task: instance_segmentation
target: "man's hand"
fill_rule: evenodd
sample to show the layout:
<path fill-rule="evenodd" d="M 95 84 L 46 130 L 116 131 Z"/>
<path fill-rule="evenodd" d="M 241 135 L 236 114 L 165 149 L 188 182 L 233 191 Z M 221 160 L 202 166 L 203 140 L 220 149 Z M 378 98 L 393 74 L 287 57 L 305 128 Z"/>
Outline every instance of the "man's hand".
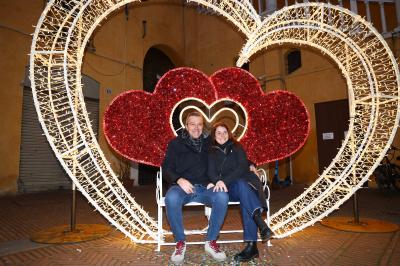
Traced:
<path fill-rule="evenodd" d="M 184 178 L 179 178 L 177 181 L 177 183 L 185 192 L 186 193 L 188 194 L 193 193 L 193 184 L 192 186 L 191 182 Z"/>
<path fill-rule="evenodd" d="M 223 192 L 228 192 L 228 190 L 225 184 L 222 180 L 219 180 L 216 184 L 213 189 L 214 192 L 225 191 Z"/>

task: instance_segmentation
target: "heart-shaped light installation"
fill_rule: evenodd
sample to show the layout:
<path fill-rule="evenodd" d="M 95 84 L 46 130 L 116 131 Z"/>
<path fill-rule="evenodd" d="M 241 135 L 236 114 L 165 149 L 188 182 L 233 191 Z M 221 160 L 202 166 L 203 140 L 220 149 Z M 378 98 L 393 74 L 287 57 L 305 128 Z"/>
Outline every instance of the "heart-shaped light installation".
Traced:
<path fill-rule="evenodd" d="M 108 107 L 104 116 L 104 133 L 109 144 L 120 154 L 128 159 L 156 166 L 160 166 L 165 154 L 168 142 L 174 137 L 174 132 L 171 128 L 171 118 L 175 108 L 190 97 L 195 97 L 207 107 L 215 105 L 222 100 L 230 100 L 241 106 L 245 114 L 245 122 L 248 126 L 241 142 L 250 160 L 257 164 L 262 164 L 289 156 L 301 148 L 307 138 L 309 130 L 309 118 L 304 104 L 292 93 L 284 91 L 274 91 L 267 94 L 263 93 L 257 79 L 248 72 L 239 68 L 228 68 L 220 70 L 209 78 L 204 74 L 197 70 L 189 68 L 178 68 L 167 72 L 157 83 L 154 93 L 150 94 L 142 91 L 132 91 L 121 93 Z M 187 106 L 199 110 L 209 120 L 207 115 L 198 107 Z M 222 108 L 216 112 L 214 116 L 227 109 Z"/>
<path fill-rule="evenodd" d="M 329 166 L 315 182 L 301 195 L 271 217 L 272 228 L 278 237 L 285 237 L 314 223 L 336 209 L 354 193 L 368 178 L 384 156 L 392 141 L 398 126 L 399 116 L 399 72 L 396 60 L 382 36 L 364 19 L 344 8 L 322 3 L 304 3 L 286 7 L 262 20 L 248 0 L 191 0 L 213 10 L 233 23 L 245 36 L 247 41 L 242 50 L 237 65 L 249 60 L 254 53 L 275 44 L 287 43 L 310 46 L 316 48 L 336 62 L 347 82 L 350 106 L 350 123 L 348 135 L 337 155 Z M 129 3 L 139 1 L 123 0 L 104 1 L 98 0 L 72 1 L 51 0 L 44 10 L 35 29 L 30 55 L 30 77 L 36 109 L 46 137 L 60 162 L 80 191 L 100 213 L 134 242 L 143 243 L 153 243 L 157 241 L 156 222 L 126 192 L 103 155 L 91 128 L 84 103 L 81 88 L 81 68 L 84 50 L 90 36 L 102 20 L 113 11 Z"/>

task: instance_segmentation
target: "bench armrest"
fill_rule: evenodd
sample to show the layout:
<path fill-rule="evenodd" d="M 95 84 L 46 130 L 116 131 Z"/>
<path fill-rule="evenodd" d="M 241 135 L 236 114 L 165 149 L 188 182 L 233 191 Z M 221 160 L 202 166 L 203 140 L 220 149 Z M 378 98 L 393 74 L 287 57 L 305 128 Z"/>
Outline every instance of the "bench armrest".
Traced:
<path fill-rule="evenodd" d="M 270 190 L 268 186 L 268 176 L 266 171 L 262 168 L 258 168 L 257 170 L 260 179 L 263 184 L 263 189 L 268 192 L 267 198 L 266 198 L 269 202 L 270 196 Z"/>
<path fill-rule="evenodd" d="M 157 204 L 160 204 L 161 199 L 162 195 L 162 170 L 160 166 L 160 170 L 157 172 L 156 183 L 156 200 Z"/>

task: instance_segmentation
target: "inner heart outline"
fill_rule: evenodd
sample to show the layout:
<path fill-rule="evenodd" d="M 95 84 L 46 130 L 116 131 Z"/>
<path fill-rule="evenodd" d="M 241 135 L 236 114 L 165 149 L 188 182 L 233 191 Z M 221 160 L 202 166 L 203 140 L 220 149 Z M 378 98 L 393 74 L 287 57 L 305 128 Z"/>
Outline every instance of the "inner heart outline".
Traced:
<path fill-rule="evenodd" d="M 244 136 L 247 130 L 248 119 L 248 115 L 245 107 L 239 102 L 233 100 L 229 98 L 222 98 L 215 101 L 209 105 L 204 101 L 200 99 L 192 97 L 189 97 L 182 100 L 175 105 L 171 112 L 170 117 L 170 125 L 173 132 L 176 137 L 177 133 L 180 129 L 185 128 L 185 125 L 183 119 L 184 112 L 189 109 L 194 109 L 201 113 L 204 118 L 207 122 L 211 124 L 211 122 L 215 120 L 221 112 L 227 111 L 231 113 L 235 116 L 235 126 L 231 130 L 233 135 L 239 126 L 243 129 L 239 135 L 236 135 L 236 138 L 239 140 Z M 179 120 L 181 128 L 175 130 L 172 122 L 174 113 L 180 104 L 189 100 L 196 101 L 202 103 L 208 110 L 208 115 L 204 113 L 201 109 L 193 105 L 189 105 L 183 108 L 180 112 L 179 116 Z M 224 107 L 215 112 L 212 116 L 210 112 L 212 108 L 219 103 L 224 101 L 229 101 L 238 105 L 241 109 L 244 115 L 244 119 L 245 125 L 241 125 L 239 116 L 232 108 Z"/>

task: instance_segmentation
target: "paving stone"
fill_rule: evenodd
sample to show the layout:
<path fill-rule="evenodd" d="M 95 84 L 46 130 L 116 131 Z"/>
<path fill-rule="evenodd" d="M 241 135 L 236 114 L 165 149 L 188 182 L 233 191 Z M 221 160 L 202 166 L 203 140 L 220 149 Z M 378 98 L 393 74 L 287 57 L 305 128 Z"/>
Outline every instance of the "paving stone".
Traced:
<path fill-rule="evenodd" d="M 69 223 L 70 215 L 70 191 L 57 191 L 0 198 L 0 265 L 142 265 L 169 265 L 169 258 L 174 246 L 163 246 L 160 252 L 155 252 L 156 245 L 142 245 L 133 243 L 121 233 L 114 229 L 109 236 L 103 238 L 81 243 L 57 245 L 39 245 L 30 243 L 28 239 L 32 233 L 51 227 Z M 374 234 L 339 231 L 317 224 L 286 238 L 272 240 L 272 247 L 259 243 L 260 258 L 241 265 L 400 265 L 400 232 Z M 363 189 L 359 194 L 360 217 L 380 219 L 400 224 L 400 193 L 367 189 Z M 233 256 L 243 248 L 243 243 L 221 245 L 228 255 L 226 263 L 216 263 L 205 253 L 202 245 L 189 245 L 184 265 L 233 265 Z M 274 213 L 304 191 L 304 186 L 296 185 L 286 189 L 272 190 L 271 201 L 271 208 Z M 77 223 L 90 223 L 109 224 L 98 212 L 94 212 L 92 207 L 82 196 L 78 196 Z M 131 193 L 140 204 L 144 206 L 152 217 L 156 217 L 155 187 L 132 188 Z M 206 224 L 203 207 L 184 210 L 185 224 L 186 228 L 203 228 Z M 224 229 L 241 228 L 241 221 L 238 207 L 230 207 L 224 225 Z M 352 202 L 348 201 L 332 216 L 352 216 Z M 220 237 L 229 239 L 230 235 Z M 165 227 L 169 228 L 166 220 Z"/>

